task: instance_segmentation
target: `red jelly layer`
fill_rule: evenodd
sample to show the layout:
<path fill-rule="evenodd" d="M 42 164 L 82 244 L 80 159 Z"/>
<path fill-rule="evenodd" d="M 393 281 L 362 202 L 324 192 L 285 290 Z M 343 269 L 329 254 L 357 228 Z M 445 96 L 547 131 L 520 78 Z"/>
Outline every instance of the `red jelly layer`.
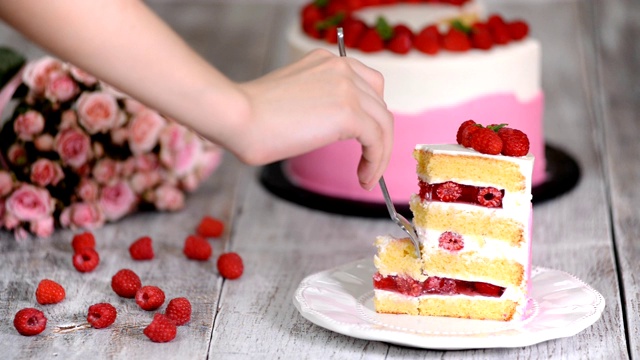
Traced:
<path fill-rule="evenodd" d="M 499 298 L 504 292 L 506 288 L 482 282 L 475 282 L 436 277 L 429 277 L 425 281 L 421 282 L 415 279 L 398 276 L 383 276 L 379 273 L 376 273 L 373 278 L 373 284 L 375 289 L 390 291 L 409 296 L 434 295 L 456 295 L 481 296 Z"/>
<path fill-rule="evenodd" d="M 433 201 L 464 203 L 493 208 L 502 208 L 502 198 L 505 192 L 504 189 L 499 190 L 491 187 L 480 187 L 449 182 L 444 183 L 430 184 L 420 180 L 419 183 L 420 190 L 419 195 L 422 201 L 428 200 Z M 444 192 L 438 191 L 446 185 L 454 184 L 459 187 L 459 191 L 460 195 L 454 200 L 451 200 L 451 196 L 443 196 L 444 198 L 439 197 L 439 193 L 442 194 Z M 487 194 L 479 196 L 482 192 Z M 478 198 L 482 196 L 482 200 Z"/>

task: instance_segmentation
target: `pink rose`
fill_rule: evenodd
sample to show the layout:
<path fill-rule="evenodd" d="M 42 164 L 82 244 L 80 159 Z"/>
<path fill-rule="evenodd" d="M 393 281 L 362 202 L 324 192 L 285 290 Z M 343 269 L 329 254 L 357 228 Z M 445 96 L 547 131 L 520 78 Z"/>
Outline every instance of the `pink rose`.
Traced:
<path fill-rule="evenodd" d="M 12 144 L 7 151 L 7 155 L 9 162 L 15 165 L 24 165 L 27 161 L 27 156 L 26 151 L 24 147 L 18 144 Z"/>
<path fill-rule="evenodd" d="M 43 134 L 41 135 L 40 135 L 34 139 L 34 145 L 37 150 L 45 152 L 52 151 L 54 146 L 54 139 L 52 135 L 48 134 Z"/>
<path fill-rule="evenodd" d="M 37 111 L 33 110 L 28 110 L 28 111 L 18 116 L 15 120 L 13 124 L 14 130 L 18 137 L 22 140 L 29 141 L 33 140 L 34 136 L 39 134 L 44 130 L 45 120 L 41 113 Z"/>
<path fill-rule="evenodd" d="M 106 218 L 111 221 L 114 221 L 119 219 L 131 212 L 136 204 L 137 198 L 130 186 L 124 181 L 119 181 L 111 185 L 105 186 L 100 193 L 99 204 L 104 213 Z"/>
<path fill-rule="evenodd" d="M 54 220 L 53 216 L 48 216 L 48 217 L 30 222 L 29 227 L 31 232 L 38 237 L 45 238 L 51 236 L 54 230 Z"/>
<path fill-rule="evenodd" d="M 175 187 L 168 185 L 164 184 L 155 189 L 155 199 L 154 203 L 155 207 L 159 210 L 175 211 L 179 210 L 183 208 L 185 203 L 184 194 L 180 190 Z"/>
<path fill-rule="evenodd" d="M 125 98 L 124 101 L 125 108 L 127 112 L 134 115 L 138 113 L 147 108 L 146 106 L 136 100 L 135 100 L 131 98 Z"/>
<path fill-rule="evenodd" d="M 202 142 L 198 136 L 184 127 L 175 123 L 171 123 L 164 128 L 160 135 L 160 160 L 167 168 L 171 169 L 174 174 L 179 177 L 183 176 L 193 170 L 196 165 L 202 149 Z"/>
<path fill-rule="evenodd" d="M 82 178 L 76 189 L 76 194 L 84 201 L 92 202 L 98 199 L 99 191 L 99 186 L 97 182 L 88 178 Z"/>
<path fill-rule="evenodd" d="M 41 158 L 39 159 L 31 165 L 31 171 L 30 178 L 31 182 L 42 187 L 44 187 L 50 184 L 55 186 L 58 182 L 64 178 L 64 174 L 59 164 L 52 161 L 48 159 Z"/>
<path fill-rule="evenodd" d="M 4 170 L 0 170 L 0 199 L 4 197 L 10 193 L 12 191 L 13 187 L 13 179 L 10 173 Z"/>
<path fill-rule="evenodd" d="M 118 171 L 118 164 L 115 160 L 108 158 L 104 158 L 96 162 L 92 171 L 93 178 L 100 184 L 107 184 L 117 179 Z"/>
<path fill-rule="evenodd" d="M 150 189 L 160 183 L 162 179 L 158 171 L 147 171 L 145 172 L 138 172 L 134 173 L 131 177 L 130 182 L 132 188 L 135 193 L 140 194 L 149 189 Z"/>
<path fill-rule="evenodd" d="M 157 143 L 160 132 L 167 122 L 156 112 L 149 109 L 141 111 L 134 116 L 129 125 L 129 136 L 128 141 L 131 152 L 135 155 L 151 151 Z"/>
<path fill-rule="evenodd" d="M 70 69 L 70 73 L 73 78 L 77 81 L 84 84 L 84 85 L 91 86 L 95 85 L 98 81 L 97 78 L 81 69 L 71 64 Z"/>
<path fill-rule="evenodd" d="M 113 128 L 118 121 L 120 116 L 118 106 L 115 97 L 110 94 L 103 92 L 84 92 L 79 98 L 76 103 L 77 111 L 80 124 L 86 129 L 89 134 L 94 134 L 100 132 L 106 132 Z"/>
<path fill-rule="evenodd" d="M 60 131 L 57 135 L 54 142 L 54 147 L 62 160 L 64 162 L 74 168 L 78 168 L 85 164 L 91 156 L 90 151 L 90 140 L 89 136 L 79 129 L 73 127 Z"/>
<path fill-rule="evenodd" d="M 136 163 L 135 158 L 131 157 L 130 157 L 125 160 L 120 162 L 120 172 L 122 177 L 127 178 L 131 176 L 134 172 L 136 169 Z"/>
<path fill-rule="evenodd" d="M 63 111 L 61 115 L 61 121 L 58 127 L 60 131 L 61 130 L 66 129 L 72 127 L 76 127 L 78 123 L 78 120 L 76 112 L 72 109 L 68 109 L 68 110 Z"/>
<path fill-rule="evenodd" d="M 145 172 L 154 170 L 158 169 L 159 165 L 159 160 L 156 154 L 152 153 L 145 153 L 135 157 L 135 165 L 137 170 Z"/>
<path fill-rule="evenodd" d="M 77 84 L 67 73 L 61 71 L 51 72 L 48 83 L 45 89 L 45 97 L 52 102 L 64 102 L 69 100 L 78 94 L 80 89 Z"/>
<path fill-rule="evenodd" d="M 192 192 L 196 190 L 199 185 L 201 180 L 200 179 L 198 175 L 194 172 L 192 172 L 181 178 L 180 182 L 181 188 L 188 192 Z"/>
<path fill-rule="evenodd" d="M 21 221 L 14 215 L 6 211 L 6 200 L 5 202 L 5 212 L 3 218 L 3 225 L 6 229 L 11 230 L 18 227 L 20 225 Z"/>
<path fill-rule="evenodd" d="M 90 230 L 93 230 L 103 226 L 105 222 L 105 216 L 101 209 L 97 204 L 88 202 L 80 202 L 69 205 L 71 206 L 64 209 L 60 216 L 61 226 L 74 229 L 78 228 L 82 228 Z"/>
<path fill-rule="evenodd" d="M 33 221 L 42 219 L 52 214 L 54 209 L 54 203 L 49 193 L 46 189 L 41 188 L 31 185 L 23 184 L 10 195 L 6 201 L 6 210 L 15 216 L 19 221 Z"/>
<path fill-rule="evenodd" d="M 62 70 L 64 68 L 64 64 L 60 61 L 51 57 L 45 57 L 38 60 L 30 62 L 26 65 L 23 74 L 23 82 L 29 87 L 31 91 L 37 94 L 40 94 L 44 92 L 49 80 L 51 73 Z"/>
<path fill-rule="evenodd" d="M 210 176 L 213 172 L 220 164 L 222 160 L 222 153 L 221 149 L 214 145 L 205 146 L 205 149 L 202 153 L 199 160 L 198 169 L 198 176 L 200 180 L 202 180 Z"/>

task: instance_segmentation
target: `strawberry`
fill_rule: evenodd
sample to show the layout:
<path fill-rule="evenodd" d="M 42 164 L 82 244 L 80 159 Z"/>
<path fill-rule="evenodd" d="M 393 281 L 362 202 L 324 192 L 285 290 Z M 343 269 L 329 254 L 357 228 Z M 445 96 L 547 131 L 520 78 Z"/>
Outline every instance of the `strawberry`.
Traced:
<path fill-rule="evenodd" d="M 39 334 L 44 331 L 46 327 L 47 319 L 41 310 L 33 308 L 25 308 L 18 311 L 15 315 L 13 324 L 16 329 L 21 335 L 26 336 L 33 336 Z"/>
<path fill-rule="evenodd" d="M 439 242 L 439 247 L 446 250 L 451 251 L 456 251 L 461 250 L 464 246 L 464 241 L 462 235 L 455 232 L 450 231 L 446 231 L 441 234 L 438 240 Z"/>
<path fill-rule="evenodd" d="M 77 271 L 82 272 L 90 272 L 94 270 L 98 265 L 100 261 L 99 255 L 94 249 L 85 247 L 81 249 L 73 255 L 72 262 Z"/>
<path fill-rule="evenodd" d="M 393 35 L 387 47 L 393 52 L 400 54 L 406 54 L 411 50 L 412 46 L 413 38 L 413 34 L 409 28 L 405 25 L 396 25 L 393 31 Z"/>
<path fill-rule="evenodd" d="M 325 29 L 323 39 L 327 42 L 331 44 L 335 44 L 338 42 L 337 37 L 337 26 L 333 25 L 330 25 Z"/>
<path fill-rule="evenodd" d="M 114 323 L 116 319 L 117 315 L 117 311 L 115 307 L 108 303 L 99 303 L 93 305 L 89 307 L 87 315 L 87 322 L 89 322 L 93 328 L 99 329 L 107 327 Z"/>
<path fill-rule="evenodd" d="M 301 12 L 302 24 L 303 31 L 310 36 L 318 39 L 322 37 L 319 31 L 316 27 L 316 23 L 322 20 L 324 16 L 323 12 L 314 2 L 303 7 Z"/>
<path fill-rule="evenodd" d="M 61 285 L 56 282 L 52 280 L 47 279 L 43 279 L 39 283 L 35 293 L 37 302 L 42 305 L 59 303 L 59 302 L 63 301 L 66 295 L 65 290 Z"/>
<path fill-rule="evenodd" d="M 486 50 L 490 49 L 493 45 L 493 40 L 490 32 L 487 26 L 483 24 L 478 23 L 473 25 L 471 32 L 471 43 L 473 47 L 479 49 Z"/>
<path fill-rule="evenodd" d="M 508 31 L 510 36 L 514 40 L 520 40 L 524 38 L 528 35 L 529 31 L 529 26 L 525 21 L 517 20 L 507 24 Z"/>
<path fill-rule="evenodd" d="M 498 136 L 502 139 L 503 143 L 502 155 L 518 157 L 527 155 L 529 151 L 530 145 L 529 139 L 525 133 L 520 130 L 504 127 L 498 131 Z"/>
<path fill-rule="evenodd" d="M 156 313 L 152 321 L 143 331 L 143 332 L 151 341 L 156 342 L 168 342 L 172 340 L 176 337 L 177 332 L 177 328 L 173 321 L 164 315 L 162 314 Z"/>
<path fill-rule="evenodd" d="M 478 203 L 483 206 L 488 207 L 501 207 L 502 203 L 502 199 L 503 195 L 501 191 L 493 187 L 486 187 L 478 189 L 477 199 Z"/>
<path fill-rule="evenodd" d="M 485 154 L 496 155 L 501 153 L 503 145 L 502 141 L 498 135 L 495 131 L 489 128 L 477 128 L 469 137 L 469 141 L 471 148 L 481 153 Z"/>
<path fill-rule="evenodd" d="M 120 296 L 126 298 L 134 298 L 138 290 L 141 288 L 142 284 L 140 279 L 136 273 L 129 269 L 121 269 L 113 276 L 111 282 L 111 286 L 115 293 Z"/>
<path fill-rule="evenodd" d="M 209 259 L 212 254 L 212 250 L 211 246 L 208 241 L 200 236 L 196 235 L 191 235 L 186 238 L 184 245 L 183 253 L 190 259 L 201 261 L 205 261 Z"/>
<path fill-rule="evenodd" d="M 503 19 L 498 15 L 493 15 L 488 18 L 487 25 L 488 28 L 494 43 L 501 45 L 509 43 L 511 39 L 508 28 Z"/>
<path fill-rule="evenodd" d="M 153 286 L 143 286 L 136 292 L 135 299 L 136 303 L 144 310 L 151 311 L 158 309 L 164 303 L 165 299 L 165 294 L 159 287 Z"/>
<path fill-rule="evenodd" d="M 365 32 L 359 44 L 359 49 L 364 52 L 375 52 L 380 51 L 384 49 L 384 42 L 382 38 L 378 32 L 375 28 L 368 28 Z"/>
<path fill-rule="evenodd" d="M 221 220 L 214 218 L 210 216 L 204 216 L 201 220 L 195 232 L 202 237 L 206 238 L 211 237 L 219 237 L 223 233 L 224 229 L 224 224 Z"/>
<path fill-rule="evenodd" d="M 130 245 L 129 250 L 132 259 L 137 260 L 150 260 L 154 258 L 154 253 L 152 245 L 152 240 L 149 236 L 145 236 L 138 239 Z"/>
<path fill-rule="evenodd" d="M 451 27 L 447 33 L 443 36 L 442 41 L 442 47 L 450 51 L 461 52 L 467 51 L 471 48 L 471 44 L 469 39 L 467 35 L 462 31 L 456 28 Z"/>
<path fill-rule="evenodd" d="M 352 48 L 357 48 L 359 45 L 363 36 L 367 29 L 366 25 L 363 21 L 356 19 L 351 18 L 347 18 L 343 23 L 344 39 L 345 46 Z"/>
<path fill-rule="evenodd" d="M 192 309 L 191 304 L 188 299 L 182 297 L 178 298 L 174 298 L 169 302 L 165 311 L 165 315 L 170 319 L 178 326 L 183 325 L 190 321 Z"/>
<path fill-rule="evenodd" d="M 454 182 L 448 181 L 441 184 L 437 188 L 436 193 L 439 199 L 444 202 L 453 202 L 457 200 L 461 196 L 462 192 L 462 187 Z"/>
<path fill-rule="evenodd" d="M 456 140 L 458 144 L 463 145 L 463 136 L 467 136 L 464 132 L 467 128 L 467 127 L 471 126 L 476 125 L 475 121 L 470 119 L 463 122 L 458 129 L 456 136 Z"/>
<path fill-rule="evenodd" d="M 434 55 L 438 53 L 440 48 L 440 35 L 437 26 L 432 25 L 425 28 L 417 34 L 414 40 L 414 47 L 422 52 L 430 55 Z"/>
<path fill-rule="evenodd" d="M 475 289 L 480 295 L 490 297 L 501 297 L 505 289 L 501 287 L 494 285 L 486 283 L 480 282 L 476 282 L 472 285 L 474 285 Z"/>
<path fill-rule="evenodd" d="M 85 247 L 89 248 L 94 249 L 96 244 L 94 235 L 89 232 L 84 232 L 79 234 L 74 235 L 71 244 L 75 252 L 77 252 Z"/>
<path fill-rule="evenodd" d="M 463 146 L 468 147 L 472 147 L 471 140 L 472 135 L 477 131 L 482 128 L 483 128 L 482 125 L 478 124 L 473 124 L 472 126 L 468 126 L 461 130 L 460 138 L 461 140 L 460 144 Z"/>
<path fill-rule="evenodd" d="M 239 278 L 243 273 L 244 268 L 242 258 L 236 253 L 232 252 L 223 254 L 218 258 L 217 263 L 217 268 L 221 276 L 227 279 L 233 280 Z"/>

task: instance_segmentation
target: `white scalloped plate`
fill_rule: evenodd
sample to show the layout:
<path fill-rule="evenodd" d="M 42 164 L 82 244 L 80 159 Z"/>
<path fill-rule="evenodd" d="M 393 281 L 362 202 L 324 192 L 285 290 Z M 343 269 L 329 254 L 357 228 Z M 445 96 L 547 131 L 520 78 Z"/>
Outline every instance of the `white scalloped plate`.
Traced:
<path fill-rule="evenodd" d="M 373 309 L 373 297 L 372 276 L 376 270 L 371 259 L 363 259 L 355 262 L 309 276 L 301 282 L 294 295 L 294 303 L 301 315 L 315 324 L 338 333 L 357 338 L 387 342 L 407 346 L 432 349 L 466 349 L 523 347 L 553 339 L 573 336 L 599 320 L 606 302 L 601 294 L 574 276 L 561 271 L 536 267 L 532 271 L 531 299 L 525 319 L 518 321 L 506 322 L 421 316 L 378 314 Z"/>

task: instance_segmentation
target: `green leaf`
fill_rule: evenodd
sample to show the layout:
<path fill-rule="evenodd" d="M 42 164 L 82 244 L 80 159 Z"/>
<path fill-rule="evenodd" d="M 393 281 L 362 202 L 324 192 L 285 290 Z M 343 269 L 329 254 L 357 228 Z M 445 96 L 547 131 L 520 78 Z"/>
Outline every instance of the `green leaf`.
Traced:
<path fill-rule="evenodd" d="M 314 0 L 313 3 L 315 6 L 321 8 L 327 6 L 329 2 L 329 0 Z"/>
<path fill-rule="evenodd" d="M 332 26 L 336 26 L 342 22 L 345 16 L 345 12 L 338 12 L 338 13 L 334 15 L 316 23 L 315 25 L 316 29 L 320 30 L 324 30 L 329 28 Z"/>
<path fill-rule="evenodd" d="M 487 126 L 487 127 L 495 132 L 497 132 L 504 127 L 505 127 L 509 124 L 503 123 L 502 124 L 492 125 Z"/>
<path fill-rule="evenodd" d="M 381 16 L 377 18 L 377 19 L 375 28 L 378 33 L 382 39 L 383 40 L 385 41 L 391 39 L 393 36 L 393 29 L 389 24 L 384 17 Z"/>
<path fill-rule="evenodd" d="M 471 32 L 471 27 L 466 25 L 461 21 L 458 19 L 456 19 L 451 22 L 451 27 L 452 27 L 463 32 L 469 34 L 467 33 Z"/>

